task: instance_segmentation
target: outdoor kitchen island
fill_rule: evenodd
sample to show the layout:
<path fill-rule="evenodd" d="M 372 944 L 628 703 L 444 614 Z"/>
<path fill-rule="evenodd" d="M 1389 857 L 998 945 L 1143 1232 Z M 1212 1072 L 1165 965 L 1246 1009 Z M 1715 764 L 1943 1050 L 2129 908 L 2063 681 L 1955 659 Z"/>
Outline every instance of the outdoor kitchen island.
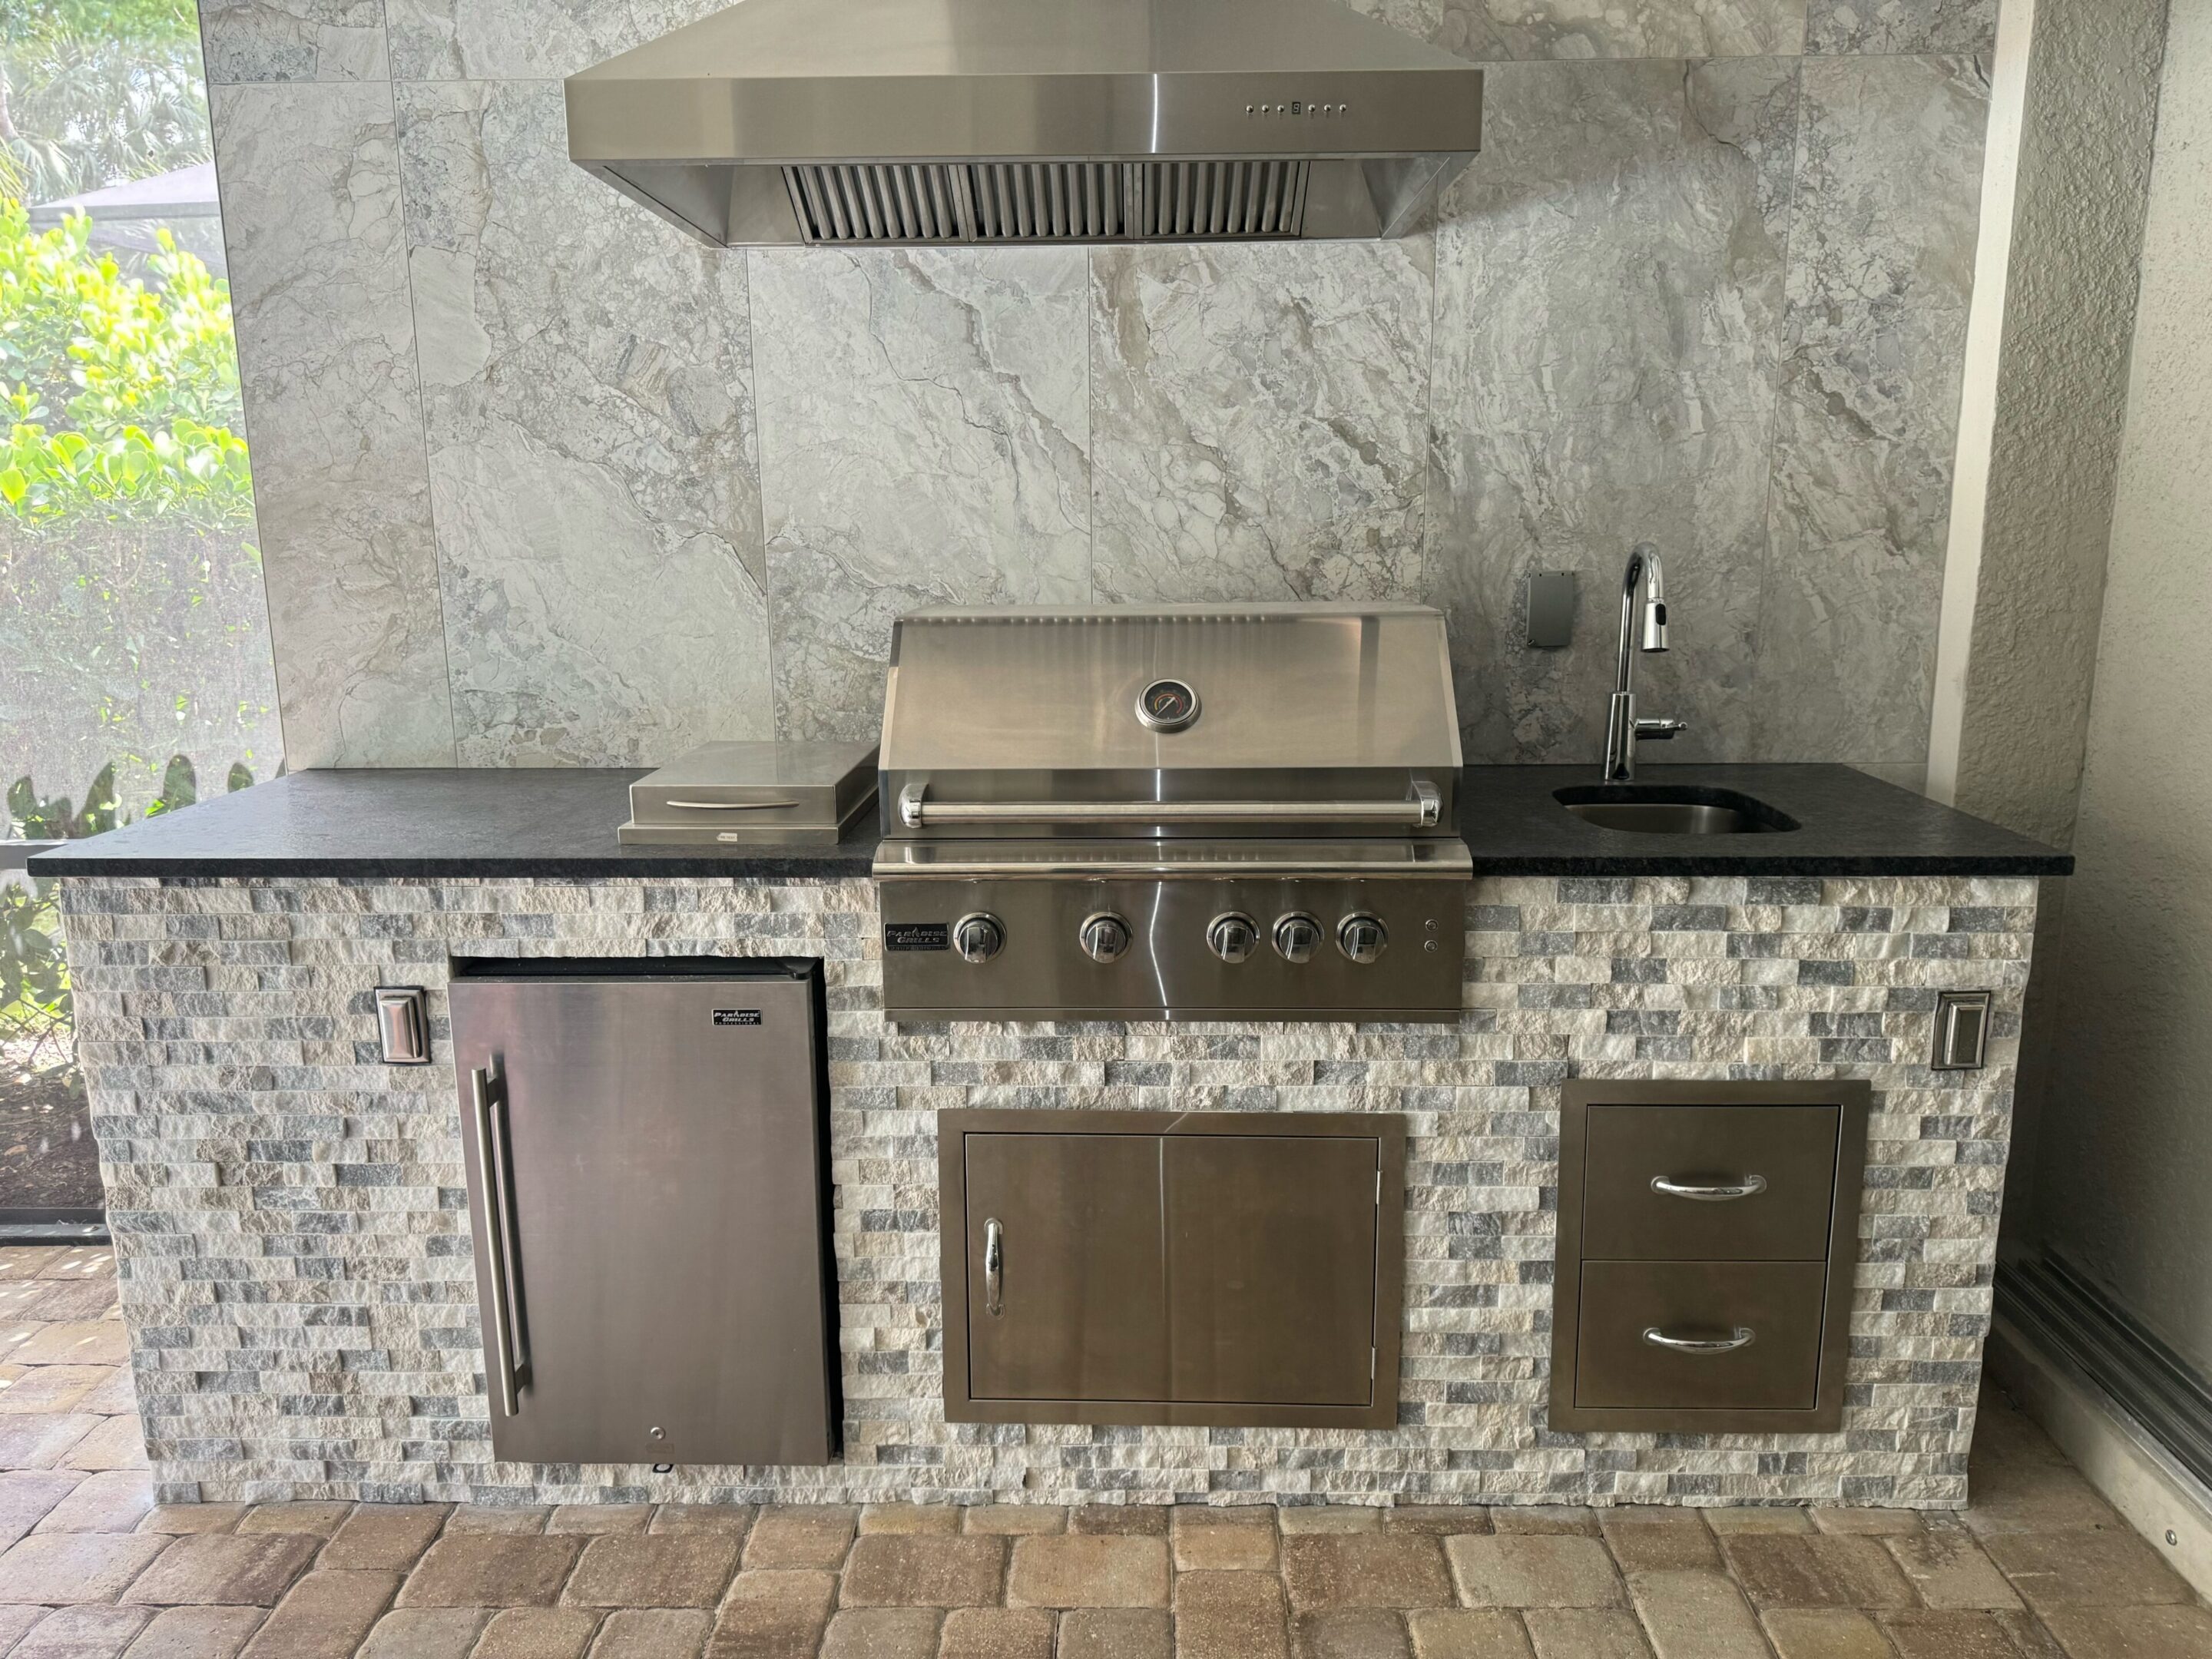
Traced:
<path fill-rule="evenodd" d="M 833 848 L 747 854 L 617 848 L 629 771 L 301 773 L 41 857 L 34 870 L 62 878 L 80 1028 L 149 1454 L 162 1498 L 581 1502 L 917 1499 L 1020 1502 L 1796 1503 L 1948 1507 L 1964 1502 L 2038 878 L 2067 874 L 2071 860 L 1842 767 L 1647 768 L 1650 777 L 1752 796 L 1797 822 L 1796 832 L 1719 837 L 1633 836 L 1584 824 L 1551 799 L 1590 775 L 1577 768 L 1467 768 L 1459 821 L 1474 871 L 1465 900 L 1464 1006 L 1455 1023 L 886 1023 L 872 826 Z M 818 958 L 827 983 L 828 1130 L 842 1444 L 830 1463 L 775 1468 L 495 1462 L 446 995 L 452 958 L 704 955 Z M 937 1123 L 947 1109 L 1393 1115 L 1403 1126 L 1403 1308 L 1391 1428 L 947 1422 Z M 1595 1079 L 1869 1084 L 1839 1431 L 1729 1434 L 1559 1431 L 1548 1424 L 1563 1101 L 1571 1080 Z M 1990 991 L 1983 1069 L 1931 1070 L 1936 1000 L 1941 990 Z M 382 1064 L 373 993 L 380 985 L 426 988 L 432 1064 Z"/>

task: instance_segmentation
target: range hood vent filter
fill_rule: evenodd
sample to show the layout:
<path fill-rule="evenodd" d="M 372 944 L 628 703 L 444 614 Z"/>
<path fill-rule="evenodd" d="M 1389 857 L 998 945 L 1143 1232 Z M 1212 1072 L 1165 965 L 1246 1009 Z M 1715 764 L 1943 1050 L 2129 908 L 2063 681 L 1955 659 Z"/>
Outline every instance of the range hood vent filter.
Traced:
<path fill-rule="evenodd" d="M 803 240 L 817 246 L 1295 239 L 1302 234 L 1310 167 L 1303 158 L 1256 158 L 1249 160 L 1188 162 L 1013 162 L 793 165 L 782 171 Z"/>

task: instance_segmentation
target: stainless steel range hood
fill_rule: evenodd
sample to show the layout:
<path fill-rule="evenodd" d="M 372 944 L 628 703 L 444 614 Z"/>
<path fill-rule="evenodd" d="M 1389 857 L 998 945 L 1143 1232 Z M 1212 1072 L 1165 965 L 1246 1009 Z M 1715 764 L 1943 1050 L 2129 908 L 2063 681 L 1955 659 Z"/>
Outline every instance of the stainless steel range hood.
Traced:
<path fill-rule="evenodd" d="M 939 245 L 1368 238 L 1403 234 L 1480 145 L 1482 71 L 1330 0 L 749 0 L 567 79 L 571 160 L 672 223 L 714 245 Z"/>

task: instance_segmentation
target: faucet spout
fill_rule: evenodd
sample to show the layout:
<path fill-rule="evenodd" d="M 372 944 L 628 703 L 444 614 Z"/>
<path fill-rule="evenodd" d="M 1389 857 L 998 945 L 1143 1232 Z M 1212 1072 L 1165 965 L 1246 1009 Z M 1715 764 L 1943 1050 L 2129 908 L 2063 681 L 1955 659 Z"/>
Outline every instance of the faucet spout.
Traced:
<path fill-rule="evenodd" d="M 1657 653 L 1668 649 L 1663 568 L 1657 549 L 1649 542 L 1638 544 L 1632 551 L 1623 580 L 1615 688 L 1609 702 L 1603 777 L 1607 782 L 1633 780 L 1638 739 L 1668 739 L 1686 727 L 1680 720 L 1637 718 L 1632 685 L 1632 649 Z"/>

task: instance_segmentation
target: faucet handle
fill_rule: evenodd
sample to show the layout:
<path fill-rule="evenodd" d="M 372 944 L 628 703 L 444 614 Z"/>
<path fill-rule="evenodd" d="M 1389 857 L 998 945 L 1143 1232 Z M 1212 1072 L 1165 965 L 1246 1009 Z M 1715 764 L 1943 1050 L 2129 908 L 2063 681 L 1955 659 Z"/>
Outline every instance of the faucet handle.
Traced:
<path fill-rule="evenodd" d="M 1635 720 L 1635 736 L 1638 741 L 1670 739 L 1688 729 L 1687 722 L 1680 720 L 1656 718 L 1640 718 Z"/>

